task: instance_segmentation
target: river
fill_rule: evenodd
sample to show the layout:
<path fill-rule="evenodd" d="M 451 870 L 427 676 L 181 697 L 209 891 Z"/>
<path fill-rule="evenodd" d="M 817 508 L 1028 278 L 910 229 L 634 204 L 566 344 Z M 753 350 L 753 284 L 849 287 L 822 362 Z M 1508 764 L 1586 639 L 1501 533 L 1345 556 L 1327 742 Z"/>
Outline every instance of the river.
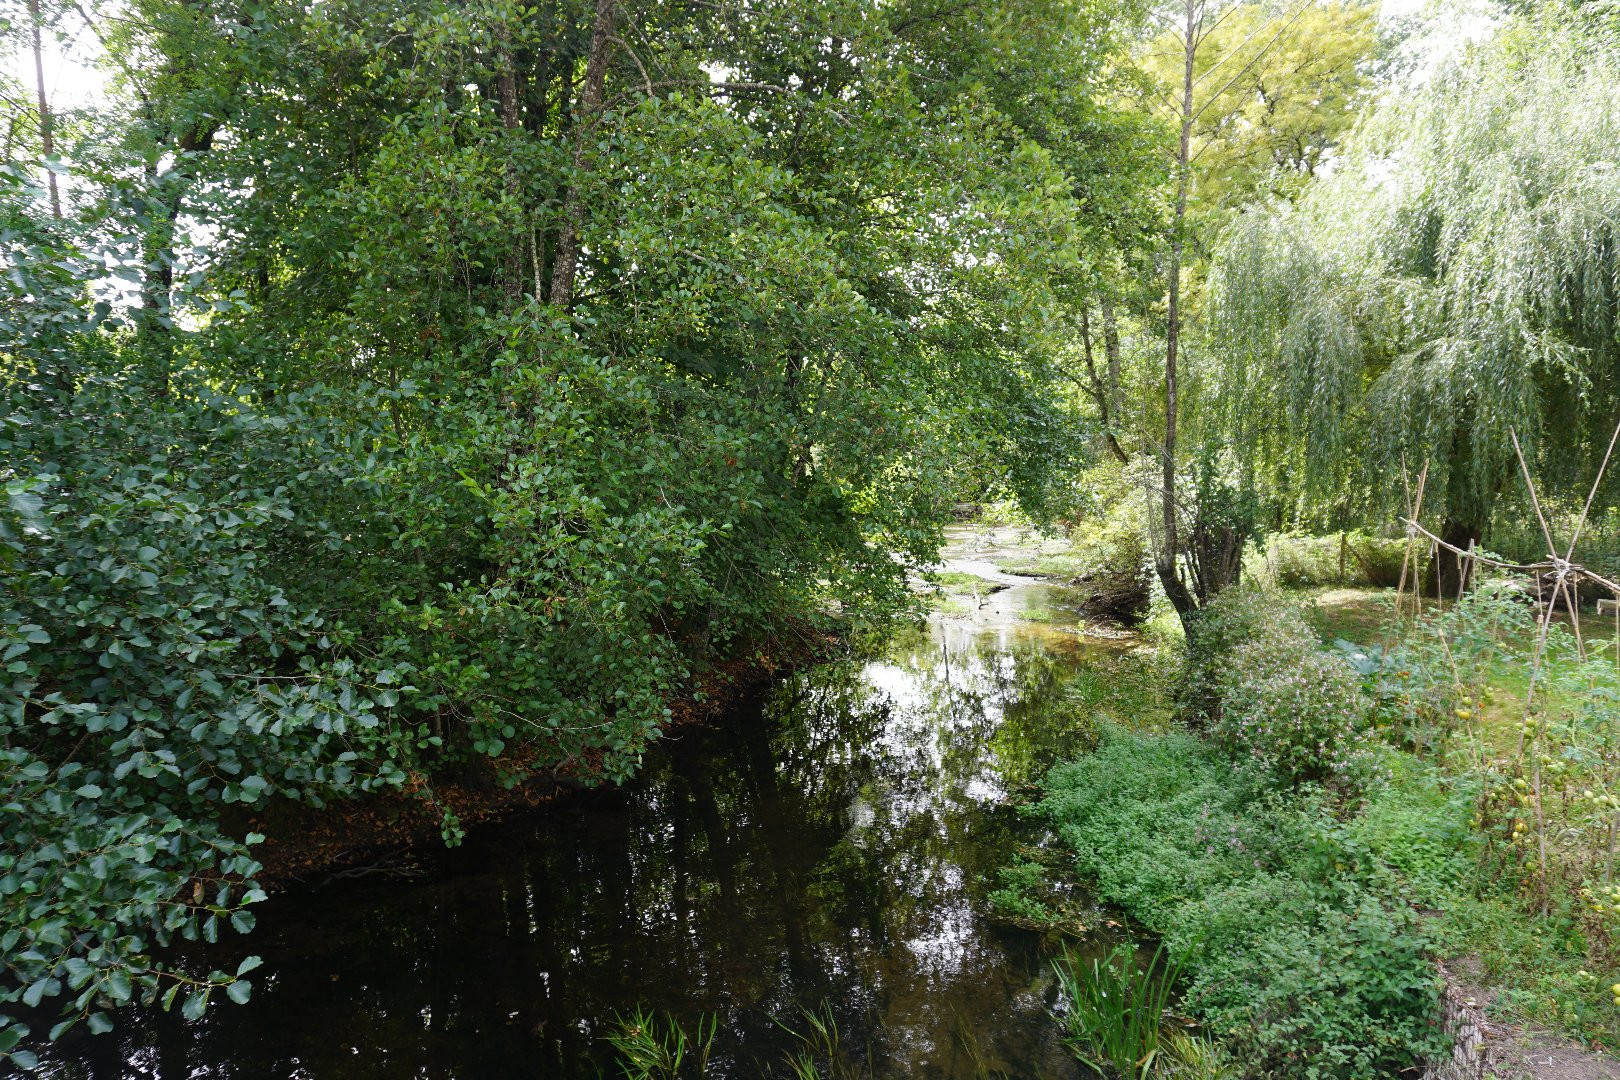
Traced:
<path fill-rule="evenodd" d="M 1035 828 L 1012 808 L 1012 797 L 1057 757 L 1083 752 L 1097 685 L 1135 644 L 1129 637 L 1085 634 L 1068 591 L 996 570 L 995 540 L 978 531 L 953 531 L 947 565 L 982 575 L 991 583 L 968 589 L 878 660 L 831 662 L 791 678 L 720 724 L 667 739 L 629 786 L 586 793 L 538 816 L 475 832 L 461 848 L 422 855 L 415 874 L 347 878 L 262 904 L 254 934 L 216 946 L 207 962 L 226 968 L 251 951 L 264 957 L 250 1005 L 217 1004 L 197 1023 L 155 1011 L 126 1010 L 109 1036 L 73 1035 L 44 1054 L 44 1076 L 63 1078 L 584 1078 L 619 1074 L 603 1035 L 637 1007 L 668 1014 L 692 1030 L 704 1015 L 719 1017 L 711 1077 L 783 1076 L 807 1010 L 829 1012 L 857 1074 L 893 1078 L 1076 1077 L 1081 1071 L 1057 1040 L 1050 947 L 1039 935 L 997 922 L 986 899 L 995 875 Z"/>

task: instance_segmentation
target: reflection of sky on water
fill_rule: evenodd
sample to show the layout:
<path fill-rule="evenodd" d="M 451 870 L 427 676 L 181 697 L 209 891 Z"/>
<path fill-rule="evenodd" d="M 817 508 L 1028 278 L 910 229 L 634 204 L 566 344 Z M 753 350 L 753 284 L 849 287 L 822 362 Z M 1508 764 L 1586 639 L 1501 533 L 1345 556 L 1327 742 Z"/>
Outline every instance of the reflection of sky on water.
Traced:
<path fill-rule="evenodd" d="M 1094 652 L 1068 625 L 1020 621 L 1021 610 L 1067 611 L 1063 591 L 1011 577 L 1003 588 L 901 640 L 881 662 L 830 664 L 784 683 L 762 704 L 713 729 L 685 731 L 650 758 L 646 775 L 623 790 L 589 794 L 537 819 L 489 830 L 438 856 L 422 880 L 359 879 L 269 903 L 252 937 L 223 944 L 207 961 L 223 968 L 250 950 L 266 958 L 249 1008 L 217 1008 L 196 1025 L 165 1014 L 132 1015 L 110 1037 L 71 1039 L 51 1052 L 48 1075 L 63 1077 L 592 1077 L 606 1061 L 602 1039 L 614 1016 L 641 1007 L 670 1012 L 690 1028 L 703 1013 L 721 1017 L 714 1076 L 759 1077 L 797 1043 L 778 1022 L 795 1025 L 803 1008 L 831 1007 L 845 1047 L 876 1062 L 879 1077 L 965 1078 L 999 1070 L 1013 1076 L 1076 1076 L 1046 1013 L 1052 991 L 1040 943 L 987 920 L 987 883 L 1026 828 L 1005 803 L 1011 787 L 1074 745 L 1063 707 L 1063 686 Z"/>

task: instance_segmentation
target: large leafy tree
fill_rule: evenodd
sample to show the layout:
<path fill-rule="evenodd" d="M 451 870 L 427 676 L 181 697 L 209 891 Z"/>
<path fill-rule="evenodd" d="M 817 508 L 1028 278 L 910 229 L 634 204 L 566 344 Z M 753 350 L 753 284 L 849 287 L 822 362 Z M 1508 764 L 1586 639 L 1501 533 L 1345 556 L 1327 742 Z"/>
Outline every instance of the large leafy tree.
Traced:
<path fill-rule="evenodd" d="M 1425 514 L 1443 517 L 1445 539 L 1460 546 L 1485 537 L 1492 509 L 1518 472 L 1512 441 L 1515 432 L 1552 480 L 1572 480 L 1600 456 L 1620 405 L 1616 368 L 1620 353 L 1620 186 L 1614 183 L 1620 119 L 1620 70 L 1612 28 L 1546 12 L 1514 21 L 1410 95 L 1390 98 L 1365 124 L 1340 169 L 1298 205 L 1240 217 L 1226 237 L 1217 272 L 1216 333 L 1225 358 L 1226 421 L 1277 498 L 1310 509 L 1352 497 L 1377 511 L 1401 504 L 1400 474 L 1430 462 Z M 1447 585 L 1455 586 L 1455 563 L 1441 561 Z"/>
<path fill-rule="evenodd" d="M 907 608 L 906 573 L 935 553 L 964 446 L 1006 457 L 1004 481 L 1033 499 L 1071 462 L 1076 440 L 1052 395 L 1053 335 L 1065 285 L 1094 261 L 1139 191 L 1134 131 L 1098 89 L 1128 6 L 1068 0 L 1009 0 L 969 9 L 955 3 L 461 2 L 211 3 L 142 0 L 93 14 L 119 100 L 94 118 L 58 223 L 18 170 L 0 195 L 23 264 L 1 292 L 5 517 L 0 789 L 11 793 L 0 873 L 0 1001 L 66 999 L 69 1020 L 124 1001 L 246 995 L 227 973 L 198 977 L 152 959 L 169 937 L 244 926 L 256 867 L 224 807 L 290 797 L 316 803 L 391 784 L 427 794 L 445 769 L 512 784 L 543 770 L 590 779 L 627 775 L 695 672 L 743 648 L 835 620 L 884 619 Z M 15 1050 L 21 1028 L 0 1016 L 0 1052 Z"/>
<path fill-rule="evenodd" d="M 1141 329 L 1160 345 L 1155 400 L 1137 409 L 1142 429 L 1135 441 L 1157 460 L 1152 523 L 1154 561 L 1161 584 L 1175 608 L 1186 617 L 1236 577 L 1251 525 L 1216 439 L 1207 439 L 1185 426 L 1196 419 L 1187 396 L 1187 329 L 1200 309 L 1203 273 L 1215 234 L 1237 209 L 1258 199 L 1293 199 L 1313 177 L 1350 123 L 1368 85 L 1376 42 L 1373 8 L 1356 2 L 1224 3 L 1184 0 L 1154 9 L 1154 31 L 1137 51 L 1139 108 L 1160 120 L 1167 166 L 1162 227 L 1133 236 L 1140 250 L 1117 261 L 1134 287 Z M 1081 328 L 1091 398 L 1104 413 L 1119 381 L 1120 347 L 1114 314 L 1104 305 L 1102 322 L 1108 379 L 1094 375 L 1089 327 Z"/>

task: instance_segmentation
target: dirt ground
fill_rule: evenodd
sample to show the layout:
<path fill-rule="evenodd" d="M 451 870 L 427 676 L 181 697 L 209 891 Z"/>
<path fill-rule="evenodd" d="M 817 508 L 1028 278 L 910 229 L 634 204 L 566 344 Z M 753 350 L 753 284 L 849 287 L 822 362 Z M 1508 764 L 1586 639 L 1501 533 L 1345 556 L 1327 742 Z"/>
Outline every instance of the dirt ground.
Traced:
<path fill-rule="evenodd" d="M 1464 957 L 1452 963 L 1447 971 L 1449 998 L 1463 1008 L 1481 1036 L 1482 1070 L 1472 1075 L 1497 1080 L 1620 1080 L 1620 1061 L 1609 1055 L 1588 1050 L 1568 1038 L 1544 1031 L 1529 1030 L 1497 1022 L 1489 1018 L 1492 992 L 1477 986 L 1478 965 Z"/>

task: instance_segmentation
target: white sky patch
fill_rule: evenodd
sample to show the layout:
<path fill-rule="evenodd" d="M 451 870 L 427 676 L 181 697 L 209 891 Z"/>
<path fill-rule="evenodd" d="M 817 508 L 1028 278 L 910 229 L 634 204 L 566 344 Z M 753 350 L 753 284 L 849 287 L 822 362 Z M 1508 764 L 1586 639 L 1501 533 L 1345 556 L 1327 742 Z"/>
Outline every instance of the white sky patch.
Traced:
<path fill-rule="evenodd" d="M 1425 83 L 1445 62 L 1455 57 L 1468 46 L 1488 36 L 1499 20 L 1489 0 L 1381 0 L 1381 18 L 1386 24 L 1407 30 L 1411 35 L 1401 46 L 1410 68 L 1408 79 L 1413 85 Z"/>
<path fill-rule="evenodd" d="M 42 54 L 47 100 L 54 113 L 65 113 L 104 104 L 108 97 L 109 76 L 96 64 L 102 49 L 93 32 L 75 15 L 69 14 L 57 28 L 46 27 L 42 36 Z M 31 104 L 36 100 L 36 74 L 32 49 L 28 43 L 26 25 L 20 27 L 15 48 L 3 57 L 4 71 L 25 91 L 24 100 Z"/>

